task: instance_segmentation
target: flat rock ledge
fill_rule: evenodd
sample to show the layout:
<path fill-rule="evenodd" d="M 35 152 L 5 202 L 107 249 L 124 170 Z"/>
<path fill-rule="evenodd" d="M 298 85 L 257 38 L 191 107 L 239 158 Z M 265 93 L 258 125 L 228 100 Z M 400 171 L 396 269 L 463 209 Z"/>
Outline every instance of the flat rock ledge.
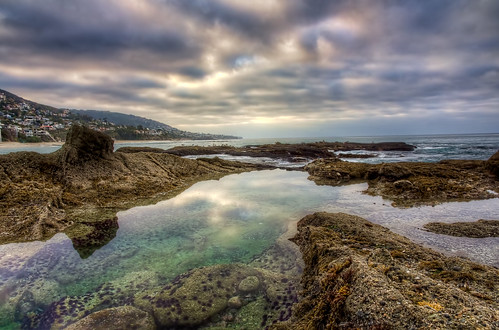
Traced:
<path fill-rule="evenodd" d="M 412 151 L 416 147 L 402 142 L 361 143 L 345 142 L 323 142 L 290 144 L 286 144 L 278 142 L 274 144 L 256 145 L 250 145 L 241 147 L 227 146 L 229 145 L 204 147 L 196 146 L 179 146 L 166 150 L 167 153 L 181 156 L 194 155 L 204 155 L 223 154 L 235 156 L 268 157 L 268 158 L 281 159 L 291 162 L 300 162 L 304 160 L 311 160 L 319 158 L 336 158 L 335 152 L 340 151 L 367 150 L 365 151 Z M 353 157 L 353 155 L 348 155 L 345 157 Z M 376 155 L 369 155 L 372 157 Z M 125 151 L 130 152 L 130 150 Z"/>
<path fill-rule="evenodd" d="M 372 195 L 378 195 L 393 201 L 393 206 L 409 207 L 423 205 L 434 205 L 442 202 L 486 199 L 499 197 L 499 181 L 494 171 L 494 156 L 489 161 L 471 160 L 448 160 L 435 163 L 407 162 L 372 164 L 343 161 L 338 159 L 319 159 L 305 166 L 305 170 L 310 174 L 309 179 L 320 185 L 341 185 L 362 182 L 368 182 L 368 188 L 365 192 Z"/>
<path fill-rule="evenodd" d="M 439 234 L 460 237 L 478 238 L 495 237 L 499 237 L 499 220 L 484 220 L 483 219 L 473 222 L 465 222 L 447 223 L 435 222 L 429 223 L 424 225 L 424 228 L 429 231 Z"/>
<path fill-rule="evenodd" d="M 393 233 L 387 229 L 356 216 L 340 213 L 318 213 L 304 217 L 298 224 L 298 233 L 292 240 L 300 247 L 306 265 L 301 281 L 303 286 L 302 299 L 293 309 L 292 318 L 286 322 L 272 327 L 275 329 L 479 329 L 497 329 L 499 325 L 499 270 L 492 267 L 477 264 L 461 258 L 446 256 L 413 243 L 404 237 Z"/>

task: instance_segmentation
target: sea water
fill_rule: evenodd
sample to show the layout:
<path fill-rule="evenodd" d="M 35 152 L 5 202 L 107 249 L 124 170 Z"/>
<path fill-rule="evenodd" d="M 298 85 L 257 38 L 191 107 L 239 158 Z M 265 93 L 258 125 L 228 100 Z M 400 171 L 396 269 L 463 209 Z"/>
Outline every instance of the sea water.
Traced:
<path fill-rule="evenodd" d="M 126 303 L 133 304 L 133 294 L 167 283 L 180 274 L 192 269 L 209 265 L 239 263 L 247 264 L 261 257 L 293 223 L 306 215 L 317 211 L 344 212 L 361 216 L 425 245 L 446 253 L 470 258 L 476 261 L 499 267 L 499 238 L 470 239 L 433 234 L 420 229 L 426 223 L 436 221 L 449 222 L 499 218 L 499 199 L 468 202 L 447 203 L 435 206 L 404 209 L 392 207 L 389 201 L 361 193 L 367 188 L 367 184 L 356 184 L 337 187 L 315 185 L 304 172 L 277 170 L 265 170 L 227 176 L 219 180 L 199 182 L 175 197 L 152 205 L 133 208 L 118 213 L 118 228 L 114 238 L 92 253 L 83 254 L 74 248 L 71 240 L 61 232 L 48 241 L 0 245 L 0 328 L 15 329 L 28 318 L 45 313 L 53 303 L 69 297 L 78 302 L 92 299 L 91 311 Z"/>
<path fill-rule="evenodd" d="M 404 161 L 422 161 L 435 162 L 446 159 L 467 159 L 486 160 L 499 149 L 499 134 L 466 134 L 462 135 L 432 135 L 368 136 L 330 137 L 302 138 L 272 138 L 202 141 L 190 141 L 186 140 L 180 141 L 136 141 L 115 143 L 115 149 L 131 146 L 142 147 L 151 147 L 163 149 L 169 149 L 176 146 L 189 146 L 196 145 L 200 146 L 227 145 L 239 147 L 250 145 L 272 144 L 276 142 L 285 143 L 305 143 L 322 141 L 331 142 L 358 142 L 362 143 L 383 142 L 403 142 L 416 146 L 415 151 L 370 152 L 356 151 L 349 153 L 364 153 L 375 154 L 376 157 L 359 159 L 358 161 L 373 163 Z M 20 145 L 13 148 L 0 148 L 0 154 L 4 154 L 19 151 L 35 151 L 41 153 L 48 153 L 56 151 L 61 145 L 31 145 Z M 297 164 L 278 163 L 274 160 L 262 158 L 258 159 L 244 158 L 229 156 L 223 156 L 224 158 L 245 161 L 257 161 L 282 166 L 293 166 Z M 355 159 L 348 158 L 348 161 L 355 161 Z"/>

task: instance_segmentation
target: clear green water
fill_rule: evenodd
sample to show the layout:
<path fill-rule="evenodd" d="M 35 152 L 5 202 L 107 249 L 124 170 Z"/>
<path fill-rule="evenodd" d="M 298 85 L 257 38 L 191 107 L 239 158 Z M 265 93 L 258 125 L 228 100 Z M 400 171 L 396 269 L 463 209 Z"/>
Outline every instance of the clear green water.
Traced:
<path fill-rule="evenodd" d="M 290 222 L 296 221 L 305 215 L 316 211 L 345 212 L 362 216 L 422 243 L 443 251 L 467 256 L 489 264 L 497 263 L 499 252 L 499 239 L 472 239 L 445 237 L 420 230 L 424 223 L 432 221 L 452 222 L 499 218 L 499 199 L 462 203 L 449 203 L 438 206 L 407 209 L 392 208 L 387 201 L 360 193 L 368 186 L 360 184 L 339 187 L 319 186 L 307 180 L 307 173 L 276 170 L 227 176 L 217 181 L 200 182 L 176 197 L 153 205 L 134 208 L 117 214 L 119 227 L 115 238 L 85 259 L 81 258 L 66 235 L 60 233 L 48 241 L 6 245 L 0 246 L 0 328 L 12 329 L 19 328 L 24 317 L 43 314 L 51 304 L 67 296 L 82 296 L 90 292 L 102 292 L 102 285 L 112 284 L 125 297 L 136 293 L 169 282 L 178 275 L 191 269 L 215 264 L 248 263 L 259 257 L 273 245 L 278 237 L 286 231 Z M 123 301 L 110 295 L 106 307 L 123 304 Z"/>

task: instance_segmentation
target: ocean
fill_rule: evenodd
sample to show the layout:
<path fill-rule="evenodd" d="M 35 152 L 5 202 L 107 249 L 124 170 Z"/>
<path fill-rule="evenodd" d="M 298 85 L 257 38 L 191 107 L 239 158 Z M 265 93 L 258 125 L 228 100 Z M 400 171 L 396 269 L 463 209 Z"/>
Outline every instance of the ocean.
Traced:
<path fill-rule="evenodd" d="M 368 152 L 377 156 L 372 158 L 348 158 L 347 161 L 357 161 L 373 163 L 405 161 L 418 162 L 436 162 L 448 159 L 463 159 L 486 160 L 499 150 L 499 133 L 492 134 L 435 135 L 400 135 L 378 136 L 364 136 L 300 138 L 262 138 L 250 139 L 201 141 L 197 140 L 167 141 L 141 141 L 115 142 L 115 149 L 126 146 L 149 147 L 167 149 L 177 146 L 184 146 L 197 145 L 201 146 L 224 145 L 240 146 L 270 144 L 277 142 L 284 143 L 305 143 L 322 141 L 331 142 L 359 142 L 363 143 L 378 142 L 404 142 L 415 146 L 416 150 L 409 152 L 396 151 L 388 152 Z M 13 148 L 0 148 L 0 154 L 21 151 L 35 151 L 41 153 L 52 153 L 61 147 L 57 145 L 31 145 L 20 145 Z M 269 159 L 261 159 L 257 160 L 238 157 L 217 155 L 224 158 L 244 161 L 275 162 Z M 276 165 L 300 166 L 304 164 L 289 164 L 284 163 Z M 352 154 L 367 153 L 363 151 L 353 151 Z"/>

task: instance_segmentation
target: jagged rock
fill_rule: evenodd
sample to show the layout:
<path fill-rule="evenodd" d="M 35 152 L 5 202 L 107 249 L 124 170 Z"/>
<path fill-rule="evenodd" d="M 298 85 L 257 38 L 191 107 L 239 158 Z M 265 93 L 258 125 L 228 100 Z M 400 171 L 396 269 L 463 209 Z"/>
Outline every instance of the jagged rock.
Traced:
<path fill-rule="evenodd" d="M 93 313 L 73 324 L 66 327 L 66 330 L 86 330 L 90 329 L 97 330 L 117 330 L 128 329 L 132 330 L 137 329 L 152 330 L 156 329 L 153 316 L 141 310 L 131 306 L 123 306 L 119 307 L 106 309 Z"/>
<path fill-rule="evenodd" d="M 191 146 L 180 146 L 169 149 L 165 152 L 182 156 L 191 155 L 224 154 L 235 156 L 267 157 L 272 158 L 284 159 L 291 162 L 298 162 L 320 158 L 334 158 L 336 157 L 332 151 L 342 151 L 361 150 L 380 151 L 387 150 L 410 151 L 414 150 L 414 146 L 401 142 L 365 143 L 337 142 L 324 142 L 291 144 L 284 144 L 278 142 L 274 144 L 258 145 L 250 145 L 242 147 L 224 146 L 211 146 L 207 147 Z"/>
<path fill-rule="evenodd" d="M 368 172 L 368 178 L 372 180 L 375 179 L 380 179 L 388 181 L 395 181 L 408 178 L 414 174 L 405 166 L 395 163 L 385 163 L 376 167 L 371 171 Z"/>
<path fill-rule="evenodd" d="M 497 197 L 499 190 L 499 181 L 487 172 L 487 165 L 492 161 L 466 160 L 449 160 L 436 163 L 403 162 L 399 163 L 370 164 L 344 161 L 336 159 L 319 159 L 305 166 L 305 170 L 310 174 L 309 179 L 319 184 L 334 185 L 353 183 L 360 181 L 367 181 L 369 186 L 366 192 L 373 195 L 379 195 L 394 201 L 397 206 L 431 205 L 445 201 L 458 200 L 484 199 Z"/>
<path fill-rule="evenodd" d="M 62 163 L 76 164 L 96 159 L 96 160 L 109 158 L 113 154 L 114 146 L 114 142 L 111 137 L 103 133 L 91 129 L 84 126 L 73 125 L 67 133 L 66 141 L 60 151 Z"/>
<path fill-rule="evenodd" d="M 499 270 L 489 266 L 480 265 L 461 258 L 445 256 L 432 250 L 422 247 L 399 235 L 359 217 L 342 213 L 316 213 L 300 220 L 298 224 L 298 234 L 292 239 L 300 248 L 306 266 L 302 277 L 303 297 L 294 309 L 291 321 L 273 329 L 346 329 L 367 328 L 372 329 L 441 328 L 452 329 L 497 328 L 499 321 L 497 310 L 499 306 Z"/>

